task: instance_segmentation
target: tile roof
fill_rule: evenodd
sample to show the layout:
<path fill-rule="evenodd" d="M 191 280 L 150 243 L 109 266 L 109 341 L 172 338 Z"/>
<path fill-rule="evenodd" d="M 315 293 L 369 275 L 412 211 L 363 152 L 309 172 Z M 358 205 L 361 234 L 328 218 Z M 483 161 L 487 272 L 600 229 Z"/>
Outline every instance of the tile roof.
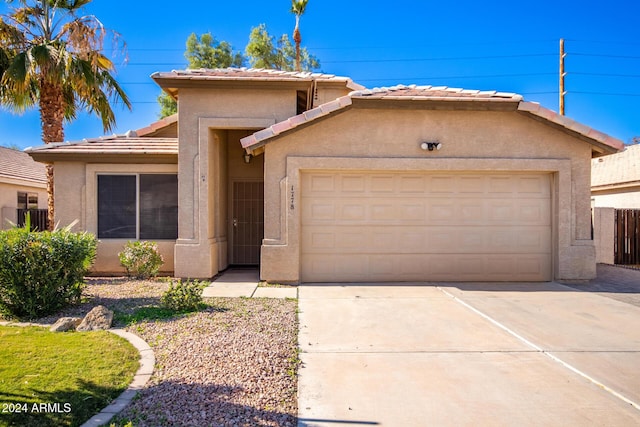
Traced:
<path fill-rule="evenodd" d="M 593 145 L 597 146 L 602 150 L 612 153 L 622 150 L 624 147 L 624 143 L 617 139 L 588 126 L 580 123 L 566 116 L 561 115 L 534 102 L 523 102 L 518 103 L 518 112 L 531 116 L 541 121 L 555 126 L 594 142 Z"/>
<path fill-rule="evenodd" d="M 635 145 L 626 146 L 624 151 L 614 154 L 597 158 L 592 160 L 591 181 L 592 188 L 602 187 L 621 186 L 628 185 L 632 183 L 640 184 L 640 144 Z"/>
<path fill-rule="evenodd" d="M 516 102 L 523 100 L 523 96 L 514 93 L 510 93 L 493 91 L 468 90 L 457 88 L 451 88 L 444 86 L 440 86 L 396 85 L 398 86 L 359 90 L 352 92 L 349 96 L 354 97 L 377 99 L 405 99 L 454 100 L 464 99 L 468 101 L 472 99 L 498 101 L 502 100 Z"/>
<path fill-rule="evenodd" d="M 33 160 L 27 153 L 9 148 L 0 147 L 0 179 L 5 178 L 25 180 L 40 184 L 46 184 L 46 169 L 44 165 Z"/>
<path fill-rule="evenodd" d="M 298 115 L 292 117 L 286 120 L 275 124 L 267 128 L 241 139 L 241 143 L 243 148 L 247 149 L 251 147 L 256 148 L 263 145 L 269 139 L 282 133 L 293 129 L 299 126 L 310 122 L 351 105 L 352 101 L 351 97 L 347 95 L 321 105 Z"/>
<path fill-rule="evenodd" d="M 332 81 L 345 83 L 348 88 L 353 89 L 361 89 L 364 87 L 353 82 L 350 78 L 337 76 L 332 74 L 305 72 L 286 71 L 267 69 L 245 68 L 231 68 L 174 70 L 170 72 L 157 72 L 150 75 L 154 79 L 194 80 L 210 81 L 227 81 L 231 80 L 248 81 Z"/>
<path fill-rule="evenodd" d="M 28 154 L 43 155 L 98 155 L 102 154 L 119 155 L 166 155 L 177 156 L 178 152 L 178 138 L 139 137 L 133 130 L 124 135 L 115 135 L 78 141 L 44 145 L 37 147 L 31 147 L 25 150 Z"/>
<path fill-rule="evenodd" d="M 472 102 L 513 104 L 513 109 L 519 112 L 583 138 L 590 142 L 598 152 L 615 152 L 623 148 L 623 142 L 543 107 L 533 102 L 525 102 L 522 96 L 514 93 L 491 91 L 468 90 L 443 86 L 435 86 L 400 85 L 391 87 L 358 90 L 352 92 L 348 95 L 326 103 L 241 139 L 242 147 L 251 151 L 266 144 L 269 139 L 328 115 L 347 108 L 353 105 L 353 101 L 357 99 L 435 102 Z"/>
<path fill-rule="evenodd" d="M 163 136 L 166 131 L 171 127 L 176 127 L 178 120 L 178 113 L 165 117 L 145 127 L 138 129 L 134 131 L 138 137 L 150 137 Z"/>

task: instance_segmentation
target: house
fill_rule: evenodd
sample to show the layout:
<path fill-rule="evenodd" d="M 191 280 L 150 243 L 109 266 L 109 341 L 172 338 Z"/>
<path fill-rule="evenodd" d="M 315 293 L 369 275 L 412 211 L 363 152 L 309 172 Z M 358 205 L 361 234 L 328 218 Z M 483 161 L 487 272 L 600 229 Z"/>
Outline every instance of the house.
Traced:
<path fill-rule="evenodd" d="M 57 218 L 64 223 L 79 219 L 79 228 L 96 233 L 100 240 L 96 270 L 119 272 L 116 254 L 128 239 L 158 240 L 169 270 L 179 277 L 211 277 L 231 265 L 260 265 L 261 278 L 270 282 L 453 281 L 535 281 L 588 279 L 595 276 L 595 254 L 590 221 L 590 159 L 621 150 L 623 143 L 511 93 L 424 86 L 399 86 L 368 90 L 344 77 L 334 75 L 233 68 L 163 72 L 151 76 L 163 90 L 179 100 L 176 136 L 161 133 L 169 123 L 154 125 L 145 132 L 28 149 L 34 160 L 55 162 Z"/>
<path fill-rule="evenodd" d="M 33 160 L 27 153 L 4 147 L 0 147 L 0 229 L 7 229 L 19 223 L 18 209 L 47 209 L 46 175 L 45 166 Z"/>
<path fill-rule="evenodd" d="M 621 209 L 640 209 L 640 144 L 626 146 L 624 151 L 607 156 L 597 158 L 592 160 L 591 196 L 593 207 L 607 207 Z"/>
<path fill-rule="evenodd" d="M 632 212 L 619 211 L 628 209 L 633 210 L 640 209 L 640 145 L 635 144 L 624 147 L 624 151 L 592 160 L 591 197 L 593 212 L 594 234 L 594 241 L 596 245 L 596 261 L 600 263 L 613 264 L 636 264 L 638 257 L 638 250 L 637 245 L 629 244 L 629 238 L 632 242 L 638 239 L 633 219 L 636 215 Z"/>

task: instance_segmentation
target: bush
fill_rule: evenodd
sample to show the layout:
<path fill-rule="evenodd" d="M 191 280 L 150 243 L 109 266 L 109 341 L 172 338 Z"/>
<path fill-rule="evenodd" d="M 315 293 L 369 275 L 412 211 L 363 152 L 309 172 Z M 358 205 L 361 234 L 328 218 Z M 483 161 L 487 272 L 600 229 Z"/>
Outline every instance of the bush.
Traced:
<path fill-rule="evenodd" d="M 180 279 L 176 282 L 172 282 L 168 290 L 163 295 L 161 299 L 161 303 L 163 307 L 176 311 L 182 311 L 182 312 L 199 310 L 205 306 L 202 297 L 202 292 L 207 283 L 194 280 L 195 281 L 189 280 L 183 281 Z"/>
<path fill-rule="evenodd" d="M 0 231 L 0 312 L 11 317 L 26 318 L 36 318 L 53 313 L 69 305 L 79 303 L 84 287 L 84 276 L 95 259 L 97 242 L 94 235 L 87 233 L 72 233 L 69 227 L 55 231 L 31 232 L 28 220 L 24 227 Z"/>
<path fill-rule="evenodd" d="M 126 270 L 129 277 L 133 276 L 139 279 L 144 279 L 156 276 L 164 262 L 162 255 L 159 253 L 157 243 L 150 241 L 129 241 L 125 246 L 124 250 L 118 254 L 119 260 L 121 264 Z"/>

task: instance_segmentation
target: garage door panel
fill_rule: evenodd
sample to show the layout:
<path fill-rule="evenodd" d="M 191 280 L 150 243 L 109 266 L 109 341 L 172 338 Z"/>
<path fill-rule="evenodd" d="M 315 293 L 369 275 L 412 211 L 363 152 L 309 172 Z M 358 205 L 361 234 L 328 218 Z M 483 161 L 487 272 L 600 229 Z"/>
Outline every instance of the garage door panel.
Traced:
<path fill-rule="evenodd" d="M 541 198 L 549 198 L 551 191 L 549 184 L 548 174 L 515 174 L 511 175 L 463 174 L 451 174 L 435 173 L 427 175 L 421 173 L 383 174 L 366 172 L 343 172 L 337 175 L 327 174 L 323 172 L 313 173 L 305 173 L 305 180 L 302 184 L 303 193 L 308 195 L 310 191 L 322 196 L 322 193 L 331 197 L 350 197 L 354 193 L 393 193 L 393 197 L 402 197 L 409 193 L 438 196 L 444 194 L 448 196 L 465 198 L 470 194 L 481 194 L 485 197 L 518 197 L 523 196 Z"/>
<path fill-rule="evenodd" d="M 357 172 L 323 172 L 302 174 L 301 250 L 302 281 L 309 281 L 496 280 L 551 280 L 551 183 L 549 174 L 412 173 Z"/>
<path fill-rule="evenodd" d="M 515 226 L 506 227 L 488 226 L 378 226 L 335 226 L 330 229 L 325 226 L 305 226 L 302 231 L 302 240 L 304 244 L 304 253 L 309 255 L 336 252 L 347 254 L 367 253 L 374 254 L 386 253 L 421 254 L 462 254 L 471 252 L 481 254 L 504 253 L 526 253 L 535 252 L 549 254 L 550 238 L 547 227 L 543 226 L 522 228 Z"/>
<path fill-rule="evenodd" d="M 315 198 L 302 197 L 305 208 L 302 214 L 302 224 L 318 224 L 323 222 L 338 225 L 350 225 L 354 224 L 369 225 L 383 224 L 392 225 L 458 225 L 462 224 L 473 225 L 551 225 L 551 207 L 549 199 L 482 199 L 478 198 L 458 199 L 413 197 L 401 199 L 370 197 L 357 197 L 332 199 L 319 197 Z"/>
<path fill-rule="evenodd" d="M 469 254 L 453 258 L 444 254 L 404 256 L 400 254 L 386 255 L 358 254 L 348 259 L 337 254 L 322 254 L 312 258 L 304 258 L 302 265 L 302 282 L 376 282 L 419 281 L 513 281 L 515 276 L 521 281 L 540 281 L 539 277 L 547 272 L 550 267 L 548 257 L 540 255 L 534 256 L 523 254 L 510 254 L 483 255 Z"/>

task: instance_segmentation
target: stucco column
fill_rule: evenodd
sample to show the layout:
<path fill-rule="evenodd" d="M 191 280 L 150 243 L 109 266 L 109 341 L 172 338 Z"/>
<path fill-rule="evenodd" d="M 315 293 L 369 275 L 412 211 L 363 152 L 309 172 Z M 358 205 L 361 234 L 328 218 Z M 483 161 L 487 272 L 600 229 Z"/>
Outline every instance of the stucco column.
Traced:
<path fill-rule="evenodd" d="M 210 188 L 215 188 L 216 175 L 213 171 L 214 163 L 212 157 L 216 150 L 211 150 L 211 146 L 216 143 L 218 135 L 209 132 L 208 126 L 198 126 L 197 143 L 193 144 L 188 144 L 187 138 L 181 139 L 179 159 L 179 237 L 175 247 L 175 273 L 176 277 L 210 278 L 219 272 L 217 247 L 213 241 L 212 205 L 214 201 L 210 194 Z M 191 146 L 182 150 L 182 144 Z M 188 136 L 194 136 L 189 132 Z"/>
<path fill-rule="evenodd" d="M 596 263 L 614 264 L 615 225 L 615 208 L 594 208 L 593 216 L 594 224 L 594 241 L 596 248 Z"/>

